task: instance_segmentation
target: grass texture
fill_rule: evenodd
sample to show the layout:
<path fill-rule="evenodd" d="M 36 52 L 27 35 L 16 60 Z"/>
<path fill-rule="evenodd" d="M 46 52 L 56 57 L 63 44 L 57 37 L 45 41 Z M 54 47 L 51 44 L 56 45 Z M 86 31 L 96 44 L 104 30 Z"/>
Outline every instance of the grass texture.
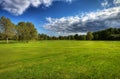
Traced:
<path fill-rule="evenodd" d="M 0 79 L 120 79 L 120 42 L 118 41 L 37 41 L 39 42 L 19 43 L 20 42 L 9 44 L 0 44 Z"/>

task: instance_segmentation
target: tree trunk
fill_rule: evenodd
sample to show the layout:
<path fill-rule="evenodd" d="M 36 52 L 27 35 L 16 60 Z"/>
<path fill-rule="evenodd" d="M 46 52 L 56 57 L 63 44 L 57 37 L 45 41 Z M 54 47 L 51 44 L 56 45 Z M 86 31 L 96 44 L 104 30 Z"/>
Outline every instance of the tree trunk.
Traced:
<path fill-rule="evenodd" d="M 8 45 L 8 38 L 6 38 L 6 41 Z"/>

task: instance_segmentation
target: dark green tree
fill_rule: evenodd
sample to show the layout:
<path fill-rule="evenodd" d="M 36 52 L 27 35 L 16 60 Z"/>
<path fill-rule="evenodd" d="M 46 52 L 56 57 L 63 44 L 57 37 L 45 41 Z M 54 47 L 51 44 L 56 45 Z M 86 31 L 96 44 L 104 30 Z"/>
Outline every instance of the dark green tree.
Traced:
<path fill-rule="evenodd" d="M 75 34 L 74 37 L 75 40 L 78 40 L 79 39 L 79 35 L 77 34 Z"/>

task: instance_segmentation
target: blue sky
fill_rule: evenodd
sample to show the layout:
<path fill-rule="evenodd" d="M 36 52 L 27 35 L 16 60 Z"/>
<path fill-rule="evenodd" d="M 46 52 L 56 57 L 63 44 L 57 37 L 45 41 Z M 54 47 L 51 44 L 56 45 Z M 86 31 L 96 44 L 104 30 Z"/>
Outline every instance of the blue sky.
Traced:
<path fill-rule="evenodd" d="M 19 0 L 1 0 L 0 3 L 0 16 L 4 16 L 9 18 L 13 21 L 12 22 L 16 24 L 21 21 L 32 22 L 38 30 L 39 33 L 45 33 L 49 35 L 68 34 L 73 34 L 77 33 L 80 34 L 85 33 L 89 31 L 95 31 L 111 27 L 115 27 L 119 28 L 120 26 L 120 16 L 117 15 L 120 15 L 120 0 L 23 0 L 25 1 Z"/>

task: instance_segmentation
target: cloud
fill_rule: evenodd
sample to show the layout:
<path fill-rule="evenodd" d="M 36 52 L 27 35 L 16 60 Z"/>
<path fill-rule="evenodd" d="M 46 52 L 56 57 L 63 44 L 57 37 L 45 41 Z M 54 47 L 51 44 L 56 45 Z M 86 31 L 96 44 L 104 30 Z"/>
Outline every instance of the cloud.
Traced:
<path fill-rule="evenodd" d="M 103 2 L 101 2 L 101 5 L 104 9 L 109 8 L 114 6 L 118 7 L 116 6 L 120 6 L 120 0 L 103 0 Z"/>
<path fill-rule="evenodd" d="M 113 3 L 117 6 L 119 6 L 120 4 L 120 0 L 114 0 Z"/>
<path fill-rule="evenodd" d="M 15 15 L 22 15 L 30 6 L 34 7 L 38 7 L 42 4 L 47 7 L 49 7 L 52 3 L 54 1 L 64 1 L 62 0 L 0 0 L 0 6 L 5 10 Z M 73 0 L 64 0 L 67 2 L 71 2 Z"/>
<path fill-rule="evenodd" d="M 110 6 L 108 1 L 107 0 L 103 0 L 105 1 L 101 3 L 101 6 L 105 8 L 109 7 Z"/>
<path fill-rule="evenodd" d="M 66 33 L 82 33 L 90 31 L 96 31 L 112 27 L 120 28 L 120 7 L 111 7 L 113 8 L 103 9 L 105 10 L 100 10 L 96 12 L 93 12 L 87 13 L 81 16 L 79 15 L 66 17 L 58 18 L 53 18 L 49 17 L 45 19 L 48 21 L 44 26 L 44 28 L 52 31 Z"/>

